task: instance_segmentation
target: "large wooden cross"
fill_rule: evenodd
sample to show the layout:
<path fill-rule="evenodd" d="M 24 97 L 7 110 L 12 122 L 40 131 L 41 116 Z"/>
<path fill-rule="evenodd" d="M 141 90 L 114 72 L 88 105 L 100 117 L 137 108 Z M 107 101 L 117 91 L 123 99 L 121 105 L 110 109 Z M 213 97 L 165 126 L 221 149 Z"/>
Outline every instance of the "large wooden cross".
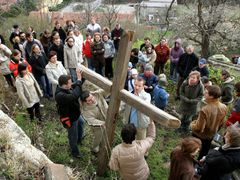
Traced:
<path fill-rule="evenodd" d="M 128 91 L 124 90 L 124 84 L 126 79 L 127 73 L 127 69 L 131 51 L 132 47 L 133 39 L 134 32 L 130 31 L 126 32 L 120 41 L 119 51 L 117 55 L 117 60 L 115 69 L 114 73 L 113 82 L 112 82 L 107 79 L 83 66 L 81 66 L 83 73 L 83 77 L 111 94 L 109 106 L 107 113 L 106 122 L 106 131 L 104 135 L 107 136 L 108 142 L 104 141 L 101 142 L 100 151 L 98 157 L 98 164 L 97 175 L 102 176 L 106 170 L 109 159 L 109 152 L 111 152 L 112 144 L 114 137 L 114 132 L 116 127 L 117 117 L 119 110 L 121 100 L 132 106 L 148 116 L 157 123 L 170 128 L 178 128 L 180 125 L 180 121 L 175 117 L 159 109 L 152 104 L 148 104 L 143 100 Z"/>

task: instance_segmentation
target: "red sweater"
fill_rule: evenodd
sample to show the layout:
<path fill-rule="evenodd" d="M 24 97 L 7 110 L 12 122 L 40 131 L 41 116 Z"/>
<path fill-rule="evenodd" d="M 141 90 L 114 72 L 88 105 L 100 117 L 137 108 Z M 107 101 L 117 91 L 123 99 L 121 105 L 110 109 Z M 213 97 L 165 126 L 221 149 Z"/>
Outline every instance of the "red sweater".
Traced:
<path fill-rule="evenodd" d="M 21 61 L 18 63 L 17 63 L 12 60 L 11 60 L 9 64 L 9 68 L 13 74 L 15 78 L 18 74 L 18 68 L 19 63 L 22 63 L 23 63 L 27 64 L 27 68 L 29 72 L 32 72 L 32 68 L 28 63 L 28 62 L 24 60 L 22 61 Z"/>
<path fill-rule="evenodd" d="M 162 64 L 166 63 L 169 58 L 170 50 L 170 49 L 167 45 L 161 46 L 163 45 L 159 44 L 155 47 L 156 55 L 157 53 L 156 63 L 164 63 Z"/>
<path fill-rule="evenodd" d="M 90 40 L 85 40 L 83 43 L 83 50 L 82 51 L 84 56 L 85 54 L 85 57 L 90 58 L 92 57 L 91 48 L 91 43 L 94 41 Z"/>

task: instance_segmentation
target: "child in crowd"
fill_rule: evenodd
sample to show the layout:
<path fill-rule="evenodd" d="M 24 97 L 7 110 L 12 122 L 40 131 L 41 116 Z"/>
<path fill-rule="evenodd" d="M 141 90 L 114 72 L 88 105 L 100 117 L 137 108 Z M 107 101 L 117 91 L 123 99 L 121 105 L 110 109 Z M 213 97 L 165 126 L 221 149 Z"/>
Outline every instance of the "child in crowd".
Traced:
<path fill-rule="evenodd" d="M 128 79 L 128 91 L 132 92 L 134 89 L 134 84 L 136 77 L 137 79 L 138 73 L 137 69 L 133 68 L 132 70 L 131 68 L 131 74 L 129 78 Z"/>
<path fill-rule="evenodd" d="M 160 109 L 164 110 L 168 103 L 169 93 L 167 93 L 166 89 L 165 89 L 167 85 L 167 81 L 166 76 L 165 74 L 160 74 L 159 77 L 159 84 L 156 86 L 155 87 L 153 91 L 153 95 L 156 108 L 157 106 Z"/>

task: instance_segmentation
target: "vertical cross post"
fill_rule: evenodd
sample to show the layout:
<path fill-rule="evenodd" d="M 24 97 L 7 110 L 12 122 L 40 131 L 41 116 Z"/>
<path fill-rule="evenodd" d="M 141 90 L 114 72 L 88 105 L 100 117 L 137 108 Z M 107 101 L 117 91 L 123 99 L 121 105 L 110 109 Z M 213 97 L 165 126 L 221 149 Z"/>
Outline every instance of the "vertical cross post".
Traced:
<path fill-rule="evenodd" d="M 117 55 L 116 66 L 114 73 L 113 84 L 111 90 L 111 96 L 109 106 L 107 113 L 106 122 L 106 131 L 104 135 L 104 139 L 101 143 L 100 149 L 98 157 L 98 165 L 97 174 L 101 176 L 105 173 L 110 155 L 112 144 L 114 138 L 114 134 L 116 126 L 117 119 L 117 115 L 119 111 L 120 103 L 119 93 L 124 87 L 125 82 L 127 74 L 127 69 L 131 51 L 133 41 L 133 37 L 134 33 L 135 32 L 129 31 L 125 33 L 120 42 L 119 51 Z"/>

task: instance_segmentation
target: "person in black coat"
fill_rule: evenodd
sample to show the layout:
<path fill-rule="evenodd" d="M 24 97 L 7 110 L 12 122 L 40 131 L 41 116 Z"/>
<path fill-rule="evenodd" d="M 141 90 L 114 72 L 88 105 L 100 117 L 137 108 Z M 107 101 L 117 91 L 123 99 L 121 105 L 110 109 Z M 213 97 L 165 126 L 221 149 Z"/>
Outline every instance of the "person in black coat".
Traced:
<path fill-rule="evenodd" d="M 61 39 L 59 38 L 54 38 L 53 43 L 50 47 L 49 50 L 49 52 L 54 51 L 57 53 L 57 57 L 58 61 L 61 61 L 64 67 L 64 46 L 61 42 Z"/>
<path fill-rule="evenodd" d="M 112 29 L 111 36 L 112 41 L 113 39 L 115 50 L 116 48 L 116 52 L 118 50 L 120 41 L 122 36 L 124 32 L 124 31 L 121 27 L 119 23 L 118 22 L 113 30 Z"/>
<path fill-rule="evenodd" d="M 60 116 L 60 119 L 64 127 L 67 129 L 68 133 L 68 137 L 69 143 L 71 150 L 72 156 L 76 157 L 78 158 L 82 156 L 79 151 L 77 144 L 80 143 L 83 137 L 84 126 L 84 122 L 81 116 L 79 100 L 80 96 L 82 93 L 82 88 L 81 73 L 79 69 L 76 71 L 77 75 L 77 80 L 73 85 L 71 80 L 71 76 L 67 75 L 61 75 L 58 80 L 59 85 L 56 90 L 55 97 L 56 103 L 57 101 L 58 112 Z"/>
<path fill-rule="evenodd" d="M 19 27 L 18 25 L 13 25 L 13 31 L 10 36 L 9 38 L 9 42 L 10 40 L 11 44 L 14 44 L 14 40 L 12 40 L 16 37 L 15 36 L 19 35 L 20 32 Z"/>
<path fill-rule="evenodd" d="M 56 20 L 55 25 L 55 26 L 52 32 L 53 32 L 55 31 L 59 33 L 60 38 L 64 44 L 66 37 L 66 33 L 62 28 L 58 20 L 57 22 Z"/>
<path fill-rule="evenodd" d="M 176 96 L 177 94 L 176 99 L 180 99 L 180 93 L 179 95 L 180 88 L 184 80 L 188 77 L 190 73 L 194 68 L 198 66 L 198 58 L 195 54 L 194 51 L 194 47 L 192 45 L 188 45 L 186 48 L 186 53 L 182 54 L 179 59 L 177 66 L 177 70 L 179 74 L 178 83 L 177 85 Z"/>
<path fill-rule="evenodd" d="M 236 126 L 238 125 L 236 124 L 233 125 L 229 127 L 228 126 L 226 133 L 224 137 L 225 141 L 225 144 L 218 149 L 216 148 L 210 151 L 207 156 L 203 159 L 200 161 L 205 164 L 203 165 L 203 169 L 200 169 L 200 174 L 202 175 L 201 180 L 231 180 L 231 173 L 235 170 L 240 168 L 240 128 Z"/>
<path fill-rule="evenodd" d="M 45 67 L 47 64 L 47 58 L 44 52 L 42 52 L 37 44 L 35 44 L 32 46 L 32 50 L 30 60 L 29 62 L 32 67 L 32 72 L 35 78 L 39 84 L 44 93 L 44 97 L 48 98 L 51 96 L 52 96 L 51 86 L 50 85 L 48 79 L 46 75 L 46 71 Z"/>
<path fill-rule="evenodd" d="M 192 70 L 195 70 L 199 72 L 200 72 L 202 78 L 204 75 L 205 77 L 209 77 L 209 71 L 207 66 L 207 62 L 206 59 L 202 58 L 199 60 L 199 66 L 196 67 Z"/>

